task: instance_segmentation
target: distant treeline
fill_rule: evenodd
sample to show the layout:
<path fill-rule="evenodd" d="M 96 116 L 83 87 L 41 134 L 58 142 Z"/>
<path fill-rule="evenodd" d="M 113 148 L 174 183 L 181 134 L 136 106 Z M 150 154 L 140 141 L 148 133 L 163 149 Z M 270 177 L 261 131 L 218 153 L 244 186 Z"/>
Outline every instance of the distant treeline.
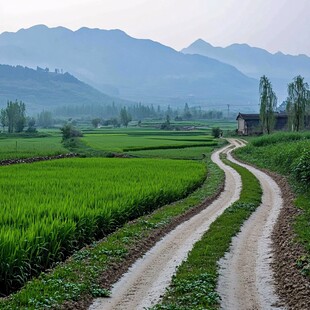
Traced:
<path fill-rule="evenodd" d="M 183 109 L 178 108 L 174 109 L 169 106 L 165 107 L 150 105 L 145 105 L 141 103 L 126 106 L 127 112 L 131 117 L 132 120 L 157 119 L 164 119 L 168 115 L 170 119 L 179 120 L 204 119 L 223 119 L 224 115 L 222 111 L 211 110 L 205 111 L 200 107 L 191 107 L 186 103 Z M 67 106 L 61 107 L 56 109 L 53 114 L 57 117 L 61 117 L 74 118 L 83 116 L 85 118 L 90 118 L 97 117 L 105 120 L 119 117 L 123 106 L 113 103 L 106 105 L 89 105 Z"/>

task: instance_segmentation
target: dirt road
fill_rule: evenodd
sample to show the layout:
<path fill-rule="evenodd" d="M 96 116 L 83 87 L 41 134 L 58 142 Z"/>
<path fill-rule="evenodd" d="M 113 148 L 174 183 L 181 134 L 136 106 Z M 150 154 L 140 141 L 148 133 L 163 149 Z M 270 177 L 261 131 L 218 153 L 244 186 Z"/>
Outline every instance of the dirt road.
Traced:
<path fill-rule="evenodd" d="M 222 301 L 221 305 L 222 309 L 236 309 L 240 310 L 253 309 L 283 309 L 274 292 L 275 290 L 273 283 L 272 272 L 270 265 L 272 259 L 271 242 L 271 232 L 282 206 L 281 190 L 272 178 L 261 171 L 252 167 L 238 162 L 228 155 L 228 159 L 245 167 L 249 170 L 257 177 L 261 184 L 263 191 L 262 203 L 243 226 L 241 232 L 234 238 L 230 250 L 220 262 L 220 274 L 218 286 L 218 291 L 221 295 Z M 236 143 L 233 139 L 231 143 Z"/>
<path fill-rule="evenodd" d="M 90 310 L 128 309 L 142 309 L 156 304 L 164 293 L 165 289 L 169 284 L 177 266 L 186 258 L 187 254 L 208 228 L 213 221 L 228 207 L 239 198 L 241 187 L 241 178 L 232 168 L 228 167 L 221 162 L 218 155 L 223 151 L 229 154 L 231 150 L 231 146 L 229 145 L 222 150 L 215 152 L 212 156 L 212 160 L 224 170 L 226 178 L 224 190 L 218 199 L 200 213 L 182 224 L 168 234 L 130 268 L 130 270 L 113 286 L 111 298 L 98 299 L 91 305 Z"/>

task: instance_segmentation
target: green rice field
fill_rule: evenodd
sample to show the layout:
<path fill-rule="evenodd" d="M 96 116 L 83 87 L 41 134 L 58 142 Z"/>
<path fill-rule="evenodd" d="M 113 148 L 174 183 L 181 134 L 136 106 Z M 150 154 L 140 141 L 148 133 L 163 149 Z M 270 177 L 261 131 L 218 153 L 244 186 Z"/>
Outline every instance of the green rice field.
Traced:
<path fill-rule="evenodd" d="M 77 249 L 105 235 L 130 220 L 147 213 L 165 204 L 176 200 L 185 196 L 199 186 L 204 180 L 206 176 L 206 166 L 201 162 L 160 159 L 140 159 L 77 158 L 1 167 L 0 189 L 1 193 L 0 208 L 0 281 L 1 293 L 6 294 L 22 286 L 29 278 L 50 267 L 56 262 L 61 260 Z"/>
<path fill-rule="evenodd" d="M 209 136 L 200 134 L 186 135 L 174 134 L 170 132 L 165 135 L 154 135 L 138 134 L 112 133 L 85 134 L 81 140 L 88 146 L 96 150 L 100 150 L 116 152 L 131 151 L 140 150 L 176 148 L 182 148 L 202 146 L 213 146 L 218 144 Z"/>
<path fill-rule="evenodd" d="M 61 139 L 60 135 L 58 136 L 27 138 L 18 137 L 14 138 L 8 138 L 0 139 L 0 160 L 8 159 L 25 158 L 40 156 L 48 156 L 64 154 L 69 152 L 63 147 L 61 143 Z"/>

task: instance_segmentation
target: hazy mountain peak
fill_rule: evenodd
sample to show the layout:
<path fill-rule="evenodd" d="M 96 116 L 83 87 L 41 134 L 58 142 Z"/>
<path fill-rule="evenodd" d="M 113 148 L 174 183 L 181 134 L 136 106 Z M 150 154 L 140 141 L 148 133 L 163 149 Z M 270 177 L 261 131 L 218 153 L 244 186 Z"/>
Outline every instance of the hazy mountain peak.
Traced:
<path fill-rule="evenodd" d="M 15 65 L 19 64 L 35 68 L 39 66 L 43 68 L 48 68 L 52 71 L 63 72 L 68 71 L 78 78 L 110 95 L 123 97 L 130 100 L 156 104 L 185 105 L 183 103 L 207 105 L 209 109 L 216 108 L 221 104 L 226 106 L 226 102 L 247 105 L 249 101 L 254 102 L 256 107 L 256 87 L 257 81 L 246 76 L 234 67 L 200 55 L 186 55 L 152 40 L 136 39 L 131 37 L 121 30 L 108 30 L 92 29 L 85 27 L 73 32 L 62 27 L 54 28 L 39 25 L 27 30 L 6 36 L 0 35 L 0 62 Z M 202 39 L 197 42 L 206 44 Z"/>
<path fill-rule="evenodd" d="M 271 80 L 279 97 L 279 101 L 284 100 L 287 96 L 287 84 L 296 76 L 300 74 L 307 79 L 310 79 L 310 58 L 305 55 L 294 56 L 290 55 L 286 55 L 280 51 L 274 54 L 271 53 L 264 49 L 251 46 L 247 44 L 233 44 L 224 48 L 218 47 L 213 47 L 207 44 L 200 44 L 196 45 L 195 42 L 187 48 L 183 49 L 182 52 L 188 54 L 198 54 L 216 59 L 222 62 L 232 65 L 245 74 L 254 78 L 258 79 L 263 75 L 267 75 Z"/>

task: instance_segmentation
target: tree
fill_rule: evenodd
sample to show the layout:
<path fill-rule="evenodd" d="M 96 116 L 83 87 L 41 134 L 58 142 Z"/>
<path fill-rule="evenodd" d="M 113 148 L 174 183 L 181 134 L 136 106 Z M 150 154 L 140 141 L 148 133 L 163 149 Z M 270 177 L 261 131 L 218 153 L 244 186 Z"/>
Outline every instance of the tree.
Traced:
<path fill-rule="evenodd" d="M 266 76 L 262 76 L 260 80 L 259 88 L 260 98 L 260 120 L 262 127 L 264 133 L 270 134 L 274 128 L 275 124 L 275 115 L 274 115 L 277 104 L 277 98 L 274 91 L 273 92 L 272 86 L 269 80 Z"/>
<path fill-rule="evenodd" d="M 286 108 L 289 118 L 289 122 L 290 126 L 293 131 L 299 131 L 303 128 L 305 124 L 305 120 L 306 112 L 309 107 L 309 88 L 308 83 L 304 82 L 304 78 L 300 76 L 297 76 L 292 83 L 288 84 L 288 96 Z"/>
<path fill-rule="evenodd" d="M 14 102 L 10 101 L 7 103 L 6 114 L 7 115 L 8 131 L 9 133 L 18 132 L 22 132 L 25 126 L 26 121 L 25 110 L 25 104 L 22 102 L 18 103 L 17 101 Z"/>
<path fill-rule="evenodd" d="M 213 127 L 212 130 L 212 136 L 215 138 L 219 138 L 221 135 L 221 129 L 218 127 Z"/>
<path fill-rule="evenodd" d="M 5 130 L 5 126 L 7 126 L 8 125 L 7 120 L 7 116 L 6 109 L 1 109 L 0 114 L 0 121 L 3 128 L 3 133 Z"/>
<path fill-rule="evenodd" d="M 94 120 L 93 118 L 91 122 L 94 128 L 98 128 L 99 124 L 101 123 L 101 119 L 99 118 L 95 118 Z"/>
<path fill-rule="evenodd" d="M 37 132 L 35 125 L 36 123 L 36 119 L 32 117 L 28 117 L 27 119 L 28 127 L 26 131 L 26 132 L 30 133 L 34 133 Z"/>
<path fill-rule="evenodd" d="M 60 128 L 60 130 L 62 133 L 62 138 L 63 142 L 69 139 L 77 137 L 81 137 L 83 136 L 82 133 L 71 124 L 67 124 Z"/>
<path fill-rule="evenodd" d="M 127 127 L 129 122 L 131 121 L 131 117 L 129 113 L 127 111 L 126 107 L 123 107 L 120 112 L 120 120 L 121 124 L 125 126 L 126 127 Z"/>
<path fill-rule="evenodd" d="M 183 117 L 185 118 L 183 119 L 190 120 L 192 117 L 192 115 L 190 111 L 189 107 L 187 103 L 185 103 L 184 112 Z"/>
<path fill-rule="evenodd" d="M 37 121 L 38 125 L 44 128 L 52 127 L 53 121 L 52 113 L 48 111 L 43 110 L 43 111 L 39 113 L 37 117 Z"/>
<path fill-rule="evenodd" d="M 163 123 L 162 123 L 160 128 L 163 130 L 170 130 L 174 128 L 172 127 L 170 121 L 170 117 L 167 113 L 166 117 L 166 121 Z"/>

